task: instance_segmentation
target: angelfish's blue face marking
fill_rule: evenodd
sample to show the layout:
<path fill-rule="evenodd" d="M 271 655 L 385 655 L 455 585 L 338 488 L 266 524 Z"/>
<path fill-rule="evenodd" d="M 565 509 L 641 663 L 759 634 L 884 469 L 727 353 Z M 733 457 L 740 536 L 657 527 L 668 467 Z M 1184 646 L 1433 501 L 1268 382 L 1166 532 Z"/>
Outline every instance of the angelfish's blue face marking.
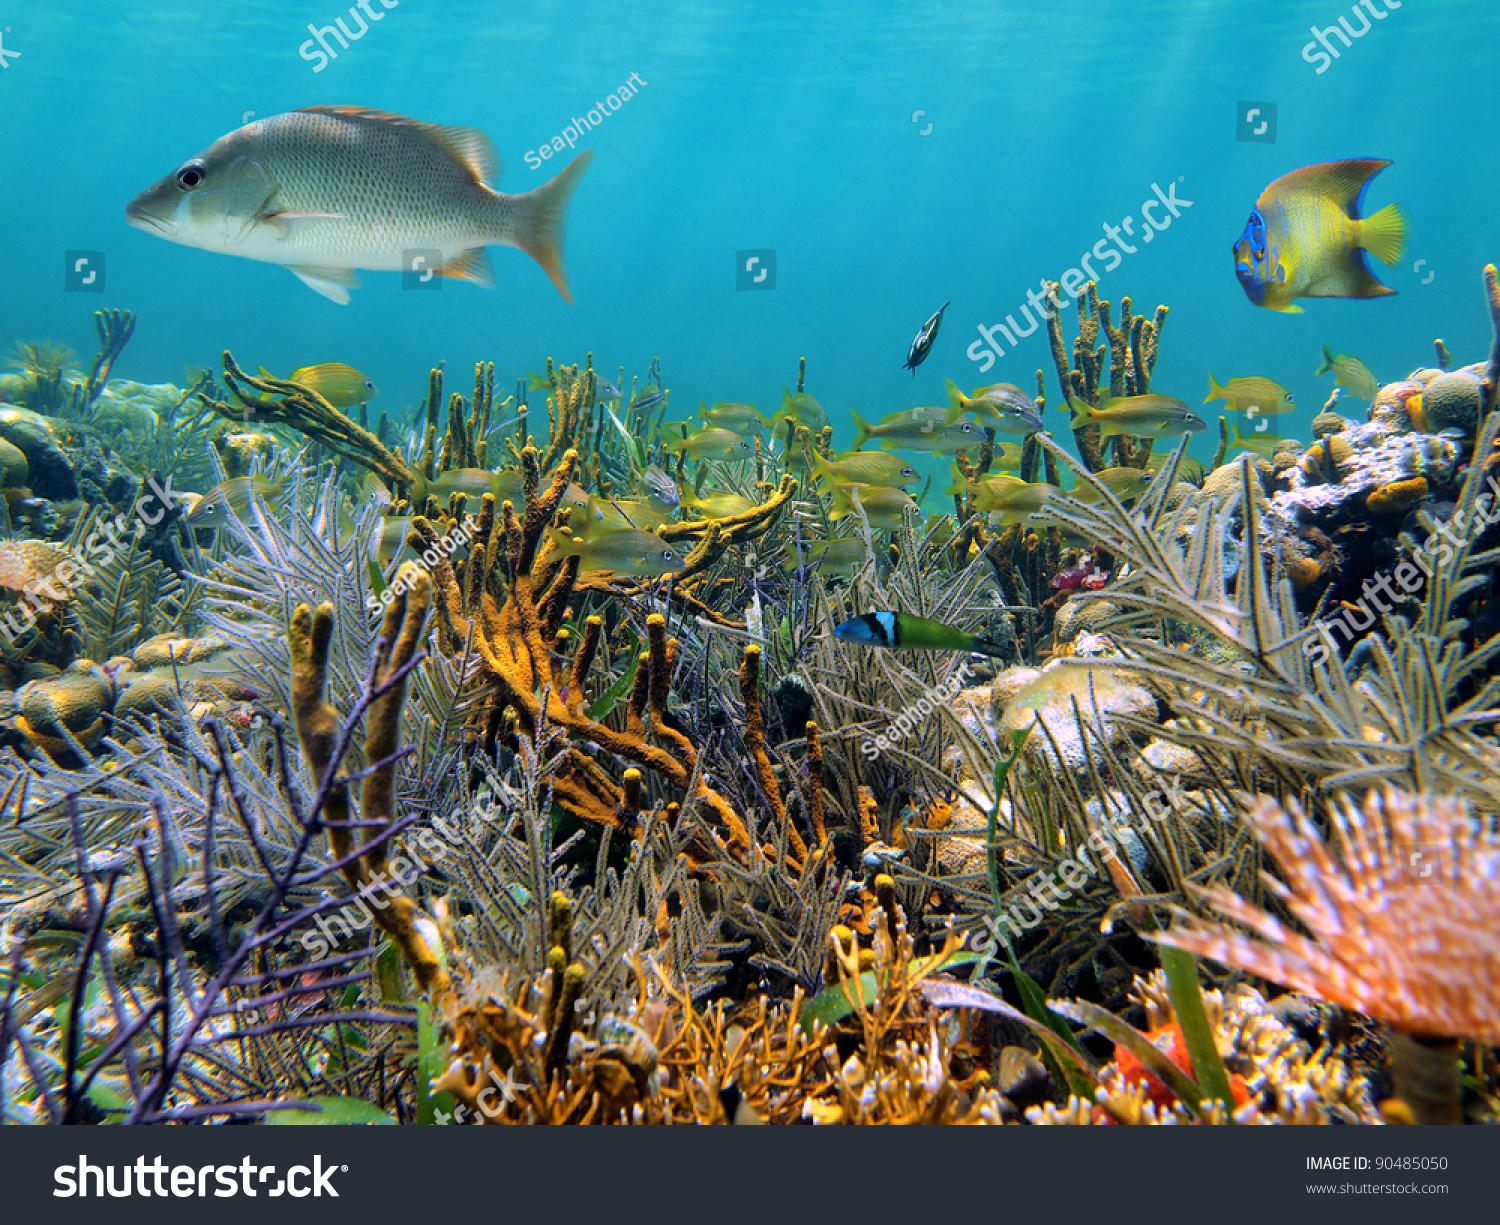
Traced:
<path fill-rule="evenodd" d="M 1245 229 L 1233 248 L 1236 275 L 1245 291 L 1252 301 L 1258 304 L 1263 300 L 1265 288 L 1269 283 L 1285 281 L 1285 273 L 1280 264 L 1279 251 L 1269 244 L 1265 221 L 1260 211 L 1256 209 L 1251 213 Z"/>

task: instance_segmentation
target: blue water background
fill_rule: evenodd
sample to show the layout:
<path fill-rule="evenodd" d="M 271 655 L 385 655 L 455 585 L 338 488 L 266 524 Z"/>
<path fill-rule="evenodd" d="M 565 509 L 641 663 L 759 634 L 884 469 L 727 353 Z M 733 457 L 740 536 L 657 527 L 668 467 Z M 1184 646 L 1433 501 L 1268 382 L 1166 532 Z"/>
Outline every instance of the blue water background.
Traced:
<path fill-rule="evenodd" d="M 1460 363 L 1481 359 L 1491 340 L 1479 272 L 1500 254 L 1500 166 L 1492 155 L 1500 101 L 1489 84 L 1500 45 L 1500 10 L 1489 4 L 1406 0 L 1320 74 L 1301 55 L 1313 25 L 1332 26 L 1350 8 L 1333 0 L 1265 5 L 1167 2 L 723 3 L 428 3 L 404 0 L 320 73 L 298 53 L 309 29 L 350 15 L 340 2 L 199 4 L 7 0 L 0 12 L 3 47 L 23 53 L 0 74 L 0 341 L 52 337 L 91 357 L 95 308 L 128 306 L 141 322 L 116 374 L 145 381 L 181 381 L 187 364 L 217 365 L 220 351 L 276 371 L 330 359 L 356 364 L 383 389 L 373 408 L 404 414 L 425 394 L 427 367 L 442 357 L 461 391 L 476 359 L 494 359 L 502 387 L 549 356 L 639 375 L 659 355 L 678 419 L 704 399 L 774 405 L 805 354 L 808 389 L 825 403 L 846 445 L 853 411 L 867 417 L 941 400 L 946 376 L 968 388 L 1003 378 L 1030 387 L 1043 366 L 1055 408 L 1056 383 L 1040 329 L 984 376 L 964 354 L 980 323 L 999 323 L 1043 276 L 1056 278 L 1119 221 L 1172 182 L 1192 207 L 1101 281 L 1101 296 L 1172 306 L 1154 386 L 1198 404 L 1209 376 L 1270 375 L 1297 393 L 1302 431 L 1332 384 L 1313 375 L 1322 343 L 1362 357 L 1384 381 L 1430 361 L 1433 337 L 1445 337 Z M 398 273 L 369 273 L 347 308 L 318 297 L 280 268 L 172 245 L 124 225 L 128 198 L 243 121 L 313 104 L 359 104 L 487 131 L 504 158 L 501 191 L 533 189 L 564 163 L 529 168 L 524 158 L 635 72 L 647 85 L 579 144 L 597 153 L 571 209 L 566 258 L 576 304 L 568 306 L 524 253 L 492 248 L 498 291 L 447 281 L 439 293 L 404 291 Z M 1370 190 L 1369 209 L 1397 200 L 1410 218 L 1410 250 L 1396 270 L 1376 270 L 1400 295 L 1375 301 L 1307 301 L 1297 317 L 1252 307 L 1234 279 L 1230 247 L 1268 181 L 1300 165 L 1359 155 L 1393 160 Z M 65 250 L 106 252 L 106 293 L 63 292 Z M 900 367 L 917 326 L 945 299 L 953 300 L 933 356 L 913 378 Z M 775 291 L 736 291 L 736 251 L 775 249 Z M 1235 139 L 1243 100 L 1277 104 L 1275 143 Z"/>

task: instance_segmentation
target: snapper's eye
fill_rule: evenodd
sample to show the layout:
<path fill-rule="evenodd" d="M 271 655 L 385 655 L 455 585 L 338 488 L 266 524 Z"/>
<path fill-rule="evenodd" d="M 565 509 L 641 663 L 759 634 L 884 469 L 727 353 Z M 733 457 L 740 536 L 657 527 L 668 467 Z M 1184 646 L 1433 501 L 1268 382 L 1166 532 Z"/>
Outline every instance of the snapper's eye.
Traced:
<path fill-rule="evenodd" d="M 367 391 L 374 391 L 374 385 L 372 380 L 366 379 L 363 384 L 363 388 Z"/>
<path fill-rule="evenodd" d="M 205 181 L 206 175 L 205 167 L 201 161 L 196 160 L 183 166 L 176 174 L 176 184 L 182 191 L 192 191 L 198 188 Z"/>

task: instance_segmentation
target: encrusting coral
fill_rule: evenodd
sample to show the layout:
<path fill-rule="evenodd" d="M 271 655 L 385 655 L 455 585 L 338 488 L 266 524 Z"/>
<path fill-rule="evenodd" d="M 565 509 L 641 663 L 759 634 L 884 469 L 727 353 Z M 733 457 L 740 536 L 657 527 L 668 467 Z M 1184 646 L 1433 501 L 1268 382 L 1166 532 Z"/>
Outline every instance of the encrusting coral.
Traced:
<path fill-rule="evenodd" d="M 1324 1044 L 1312 1050 L 1274 1012 L 1259 992 L 1243 984 L 1231 990 L 1201 992 L 1204 1007 L 1217 1047 L 1231 1076 L 1236 1101 L 1233 1122 L 1302 1125 L 1373 1123 L 1378 1121 L 1364 1078 L 1347 1061 Z M 1027 1109 L 1027 1120 L 1035 1124 L 1100 1124 L 1145 1125 L 1194 1121 L 1172 1091 L 1125 1048 L 1117 1048 L 1115 1061 L 1100 1070 L 1094 1104 L 1075 1096 L 1062 1108 L 1049 1103 Z M 1175 1018 L 1164 973 L 1156 971 L 1137 983 L 1131 995 L 1147 1014 L 1145 1038 L 1185 1074 L 1192 1070 L 1179 1024 Z M 1229 1122 L 1219 1102 L 1213 1102 L 1205 1111 L 1214 1122 Z"/>

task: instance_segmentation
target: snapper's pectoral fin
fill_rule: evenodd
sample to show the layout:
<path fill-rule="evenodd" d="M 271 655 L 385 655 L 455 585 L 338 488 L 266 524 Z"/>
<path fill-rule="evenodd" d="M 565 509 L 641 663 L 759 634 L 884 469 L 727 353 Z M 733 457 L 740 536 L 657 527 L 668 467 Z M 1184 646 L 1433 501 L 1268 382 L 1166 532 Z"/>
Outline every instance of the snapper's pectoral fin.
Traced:
<path fill-rule="evenodd" d="M 311 225 L 321 221 L 345 219 L 343 214 L 315 212 L 289 212 L 284 211 L 265 214 L 261 219 L 262 223 L 270 227 L 284 240 L 291 237 Z"/>
<path fill-rule="evenodd" d="M 349 289 L 358 288 L 361 283 L 358 277 L 352 270 L 340 268 L 328 268 L 312 266 L 286 265 L 288 269 L 310 288 L 325 297 L 341 305 L 348 305 L 350 300 Z"/>
<path fill-rule="evenodd" d="M 444 277 L 470 281 L 486 288 L 495 289 L 495 282 L 491 262 L 485 249 L 481 247 L 464 251 L 449 260 L 445 260 L 439 274 Z"/>

